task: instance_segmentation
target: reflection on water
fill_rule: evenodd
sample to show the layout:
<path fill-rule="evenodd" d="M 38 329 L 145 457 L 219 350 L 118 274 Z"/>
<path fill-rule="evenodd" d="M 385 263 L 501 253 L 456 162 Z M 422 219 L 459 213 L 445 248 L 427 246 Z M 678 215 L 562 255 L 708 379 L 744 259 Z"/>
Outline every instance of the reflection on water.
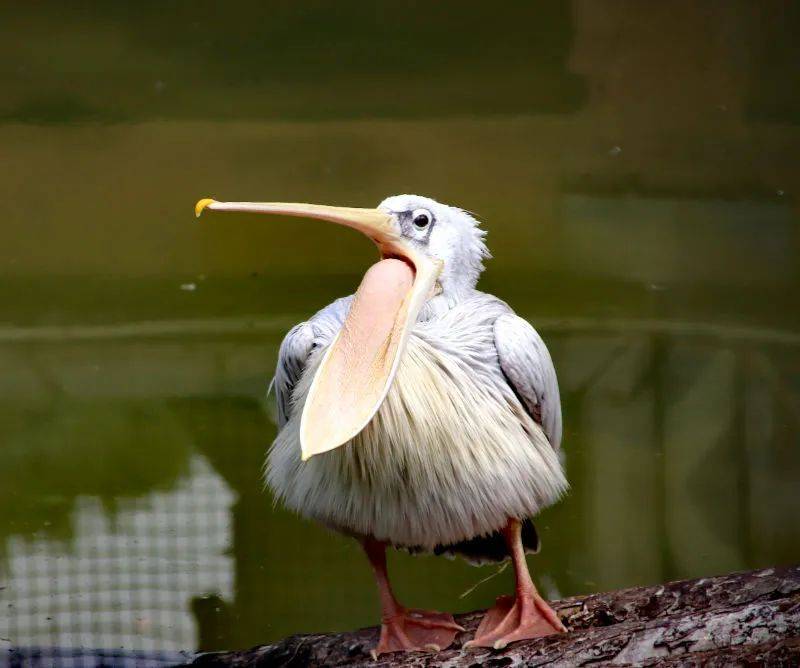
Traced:
<path fill-rule="evenodd" d="M 91 12 L 52 3 L 48 13 L 19 5 L 4 24 L 0 143 L 7 168 L 0 184 L 0 646 L 119 649 L 163 652 L 243 646 L 301 631 L 350 628 L 375 622 L 377 609 L 370 572 L 354 543 L 274 508 L 259 473 L 275 428 L 264 395 L 281 337 L 291 324 L 355 287 L 372 251 L 358 236 L 322 224 L 241 217 L 195 221 L 190 207 L 200 195 L 372 205 L 388 194 L 416 190 L 476 211 L 485 221 L 494 258 L 482 283 L 535 323 L 549 343 L 561 379 L 570 495 L 539 519 L 544 548 L 531 567 L 550 597 L 796 561 L 800 550 L 797 484 L 800 472 L 800 314 L 796 307 L 800 132 L 795 33 L 800 16 L 794 5 L 645 8 L 575 1 L 540 11 L 524 3 L 502 15 L 476 2 L 459 14 L 417 7 L 412 31 L 406 5 L 387 3 L 389 21 L 344 2 L 334 14 L 245 2 L 223 17 L 202 6 L 187 16 L 112 2 Z M 438 558 L 392 555 L 397 590 L 412 604 L 456 611 L 485 606 L 511 585 L 506 572 L 459 597 L 492 571 Z M 482 49 L 463 49 L 465 38 L 481 35 Z"/>
<path fill-rule="evenodd" d="M 17 534 L 7 539 L 7 569 L 11 587 L 9 597 L 13 610 L 7 634 L 19 645 L 34 646 L 114 648 L 120 646 L 149 650 L 179 651 L 197 645 L 196 621 L 185 603 L 201 592 L 215 592 L 229 600 L 233 592 L 233 564 L 230 556 L 232 492 L 201 456 L 193 454 L 187 474 L 168 492 L 151 492 L 137 498 L 121 500 L 112 511 L 95 496 L 78 495 L 70 512 L 70 534 L 68 544 L 56 542 L 46 534 L 25 539 Z"/>

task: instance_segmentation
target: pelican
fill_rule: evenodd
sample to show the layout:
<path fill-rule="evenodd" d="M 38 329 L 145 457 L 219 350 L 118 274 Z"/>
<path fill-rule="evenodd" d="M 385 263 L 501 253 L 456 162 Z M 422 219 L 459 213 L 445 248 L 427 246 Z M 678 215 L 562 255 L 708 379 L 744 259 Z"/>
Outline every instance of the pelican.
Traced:
<path fill-rule="evenodd" d="M 279 431 L 267 455 L 266 479 L 273 492 L 288 508 L 359 541 L 373 570 L 379 592 L 382 626 L 374 656 L 389 652 L 445 649 L 463 629 L 448 613 L 405 608 L 392 592 L 386 565 L 386 547 L 464 557 L 474 563 L 511 559 L 515 573 L 515 596 L 501 596 L 483 618 L 469 646 L 503 648 L 512 642 L 566 631 L 560 619 L 535 588 L 524 554 L 538 551 L 539 539 L 531 519 L 562 496 L 568 486 L 559 457 L 562 423 L 558 383 L 549 352 L 534 328 L 500 299 L 475 289 L 488 254 L 483 231 L 470 213 L 421 196 L 401 195 L 387 198 L 375 209 L 291 203 L 221 202 L 205 198 L 195 205 L 198 217 L 204 210 L 260 213 L 321 219 L 360 230 L 377 245 L 381 258 L 368 269 L 354 295 L 341 297 L 289 331 L 280 347 L 274 381 Z"/>

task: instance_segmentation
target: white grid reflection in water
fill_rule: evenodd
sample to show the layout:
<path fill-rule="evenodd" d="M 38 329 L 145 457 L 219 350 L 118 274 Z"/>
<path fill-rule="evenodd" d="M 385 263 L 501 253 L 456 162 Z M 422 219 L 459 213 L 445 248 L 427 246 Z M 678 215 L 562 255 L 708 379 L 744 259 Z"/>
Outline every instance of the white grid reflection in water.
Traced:
<path fill-rule="evenodd" d="M 194 649 L 198 642 L 196 624 L 189 607 L 193 597 L 212 592 L 230 599 L 233 588 L 233 558 L 228 554 L 233 539 L 230 508 L 236 497 L 202 457 L 194 456 L 189 474 L 170 491 L 154 492 L 140 498 L 120 500 L 118 510 L 111 516 L 96 497 L 78 497 L 74 511 L 74 538 L 68 547 L 49 540 L 29 540 L 13 537 L 7 542 L 8 568 L 0 622 L 0 635 L 15 647 L 96 648 L 157 651 Z"/>

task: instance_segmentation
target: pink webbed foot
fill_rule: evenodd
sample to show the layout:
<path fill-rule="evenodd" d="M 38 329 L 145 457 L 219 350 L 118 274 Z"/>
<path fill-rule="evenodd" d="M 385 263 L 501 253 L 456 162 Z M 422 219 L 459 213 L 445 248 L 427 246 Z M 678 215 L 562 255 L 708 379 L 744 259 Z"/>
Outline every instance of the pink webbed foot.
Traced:
<path fill-rule="evenodd" d="M 452 615 L 439 612 L 410 609 L 400 609 L 397 613 L 384 620 L 382 624 L 379 645 L 372 651 L 373 659 L 382 654 L 401 651 L 437 651 L 447 648 L 452 644 L 457 633 L 465 629 L 456 623 Z"/>
<path fill-rule="evenodd" d="M 517 599 L 510 596 L 501 596 L 497 598 L 496 603 L 485 615 L 478 628 L 474 639 L 465 644 L 465 648 L 472 647 L 490 647 L 496 649 L 502 649 L 512 642 L 542 637 L 567 631 L 554 610 L 537 594 L 523 596 Z"/>

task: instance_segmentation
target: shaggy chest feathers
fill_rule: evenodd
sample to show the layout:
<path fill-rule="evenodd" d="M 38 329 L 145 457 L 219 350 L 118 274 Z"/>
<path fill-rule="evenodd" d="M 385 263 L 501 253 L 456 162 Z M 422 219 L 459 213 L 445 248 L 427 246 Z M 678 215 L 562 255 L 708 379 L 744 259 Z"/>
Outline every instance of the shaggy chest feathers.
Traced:
<path fill-rule="evenodd" d="M 294 392 L 291 417 L 270 448 L 266 470 L 268 485 L 289 508 L 338 530 L 355 535 L 371 536 L 401 546 L 427 549 L 493 533 L 504 525 L 509 517 L 528 518 L 558 499 L 568 486 L 557 456 L 541 429 L 524 410 L 500 371 L 494 347 L 491 310 L 485 309 L 469 319 L 456 315 L 418 324 L 410 338 L 387 397 L 367 427 L 344 446 L 302 462 L 300 456 L 299 427 L 303 404 L 325 348 L 314 351 Z"/>

